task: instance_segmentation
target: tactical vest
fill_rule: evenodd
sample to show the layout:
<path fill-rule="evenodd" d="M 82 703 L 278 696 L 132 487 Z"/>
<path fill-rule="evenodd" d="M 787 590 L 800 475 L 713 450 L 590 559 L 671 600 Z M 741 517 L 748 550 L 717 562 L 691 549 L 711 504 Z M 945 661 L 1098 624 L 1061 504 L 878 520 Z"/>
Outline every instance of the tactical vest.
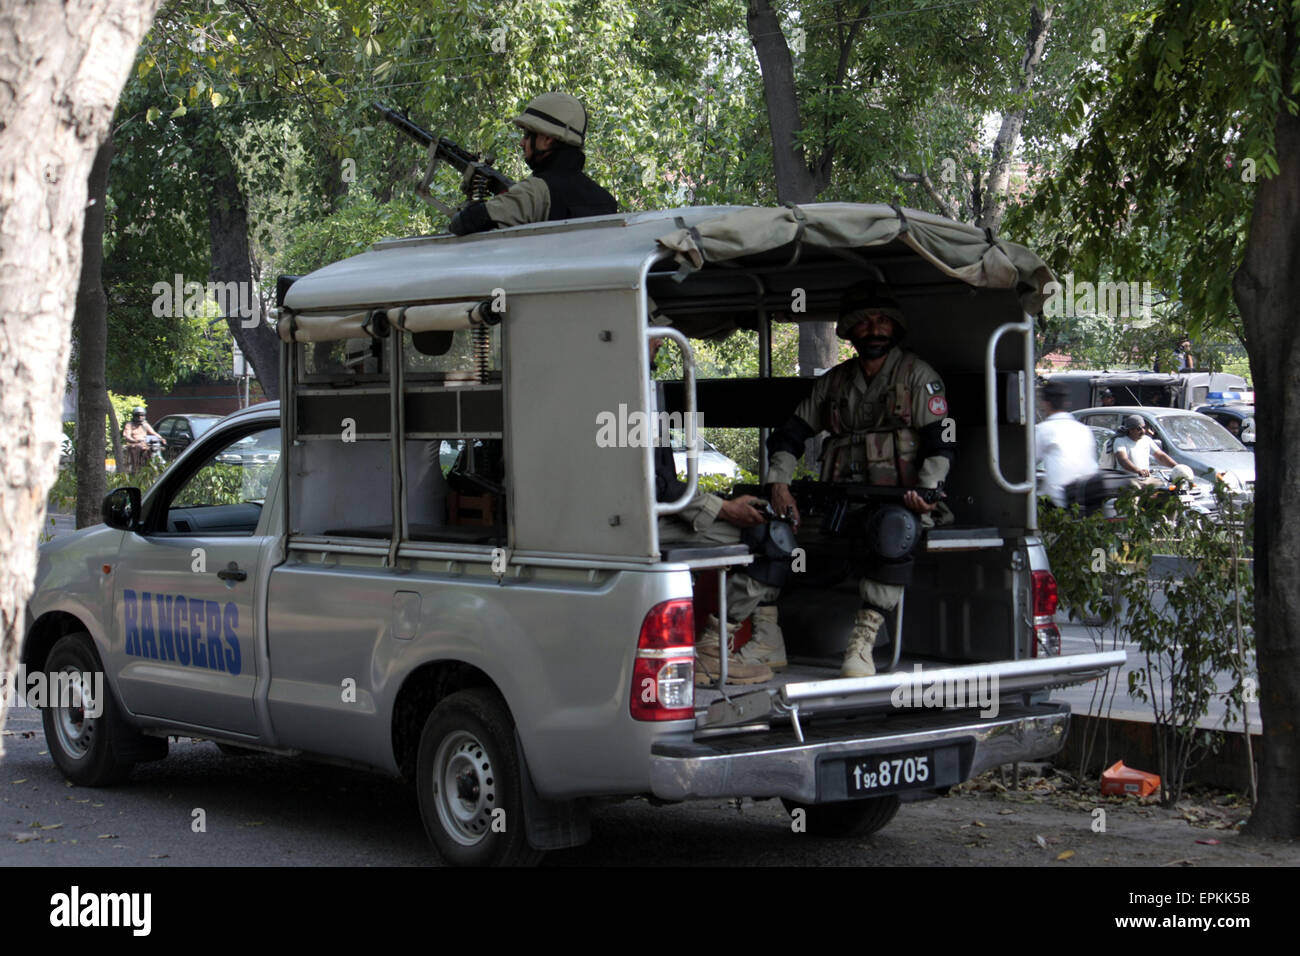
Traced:
<path fill-rule="evenodd" d="M 827 374 L 835 375 L 822 409 L 822 418 L 831 434 L 822 451 L 822 481 L 849 481 L 885 486 L 915 487 L 918 480 L 919 433 L 912 425 L 912 397 L 909 382 L 916 360 L 915 354 L 906 353 L 896 365 L 884 389 L 873 403 L 866 420 L 851 420 L 849 396 L 854 390 L 853 382 L 859 364 L 855 361 L 841 366 Z"/>

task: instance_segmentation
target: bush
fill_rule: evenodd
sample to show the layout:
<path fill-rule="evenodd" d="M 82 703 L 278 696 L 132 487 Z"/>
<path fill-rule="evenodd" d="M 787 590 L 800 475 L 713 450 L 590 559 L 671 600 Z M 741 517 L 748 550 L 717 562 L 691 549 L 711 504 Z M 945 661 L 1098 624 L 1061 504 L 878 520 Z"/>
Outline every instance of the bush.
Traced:
<path fill-rule="evenodd" d="M 1211 517 L 1186 508 L 1178 497 L 1153 486 L 1126 493 L 1115 502 L 1119 521 L 1107 521 L 1100 513 L 1088 517 L 1073 509 L 1040 508 L 1039 521 L 1062 602 L 1073 616 L 1087 623 L 1099 649 L 1118 647 L 1125 636 L 1143 652 L 1144 664 L 1129 673 L 1129 694 L 1152 705 L 1164 803 L 1171 804 L 1181 795 L 1187 770 L 1222 744 L 1222 733 L 1198 728 L 1215 698 L 1224 702 L 1225 723 L 1241 718 L 1247 684 L 1246 656 L 1253 644 L 1253 572 L 1246 558 L 1245 530 L 1250 524 L 1221 482 L 1216 489 L 1221 514 Z M 1188 568 L 1182 576 L 1152 574 L 1158 554 L 1179 554 Z M 1226 671 L 1234 677 L 1227 692 L 1218 690 L 1215 676 Z"/>

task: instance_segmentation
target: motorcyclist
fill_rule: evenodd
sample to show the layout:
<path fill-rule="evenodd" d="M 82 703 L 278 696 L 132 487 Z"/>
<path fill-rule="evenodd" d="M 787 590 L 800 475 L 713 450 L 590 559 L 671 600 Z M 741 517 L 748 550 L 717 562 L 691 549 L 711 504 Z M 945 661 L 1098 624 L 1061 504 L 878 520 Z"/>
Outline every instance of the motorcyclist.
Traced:
<path fill-rule="evenodd" d="M 152 438 L 162 445 L 166 445 L 166 440 L 161 437 L 147 421 L 145 408 L 137 405 L 132 412 L 131 420 L 123 426 L 122 433 L 126 446 L 128 461 L 128 470 L 134 472 L 150 459 L 152 452 Z"/>
<path fill-rule="evenodd" d="M 1130 472 L 1144 479 L 1150 477 L 1150 463 L 1152 459 L 1168 467 L 1173 467 L 1178 463 L 1157 446 L 1151 436 L 1146 432 L 1145 423 L 1141 416 L 1132 414 L 1125 417 L 1120 436 L 1116 439 L 1114 447 L 1116 462 L 1120 470 Z"/>

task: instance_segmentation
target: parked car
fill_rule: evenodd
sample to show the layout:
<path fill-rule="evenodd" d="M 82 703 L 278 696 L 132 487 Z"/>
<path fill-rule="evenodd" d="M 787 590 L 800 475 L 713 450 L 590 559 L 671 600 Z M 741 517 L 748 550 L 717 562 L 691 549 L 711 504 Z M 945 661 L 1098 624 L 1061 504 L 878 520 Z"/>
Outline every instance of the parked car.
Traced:
<path fill-rule="evenodd" d="M 1108 430 L 1118 436 L 1123 418 L 1131 414 L 1138 415 L 1150 427 L 1163 450 L 1177 463 L 1188 465 L 1196 476 L 1212 482 L 1220 475 L 1233 492 L 1253 495 L 1255 476 L 1255 460 L 1253 455 L 1217 421 L 1200 413 L 1179 409 L 1136 406 L 1111 406 L 1084 409 L 1073 412 L 1074 416 L 1087 425 Z"/>
<path fill-rule="evenodd" d="M 279 460 L 281 451 L 278 435 L 273 439 L 265 433 L 258 433 L 236 441 L 225 450 L 216 456 L 216 461 L 223 464 L 247 465 L 275 463 Z"/>
<path fill-rule="evenodd" d="M 169 462 L 174 460 L 194 441 L 205 433 L 222 418 L 218 415 L 199 413 L 192 414 L 175 414 L 165 416 L 154 425 L 154 429 L 167 442 L 162 451 L 164 460 Z"/>
<path fill-rule="evenodd" d="M 1228 393 L 1217 397 L 1211 393 L 1212 404 L 1204 405 L 1196 409 L 1197 412 L 1208 416 L 1221 424 L 1250 451 L 1255 451 L 1256 430 L 1255 421 L 1255 404 L 1226 397 L 1235 393 Z"/>
<path fill-rule="evenodd" d="M 733 478 L 739 477 L 740 467 L 735 461 L 722 453 L 711 443 L 697 434 L 697 467 L 699 475 L 722 475 Z M 675 468 L 679 474 L 685 474 L 687 470 L 687 453 L 685 437 L 680 430 L 673 429 L 671 433 L 671 439 Z"/>

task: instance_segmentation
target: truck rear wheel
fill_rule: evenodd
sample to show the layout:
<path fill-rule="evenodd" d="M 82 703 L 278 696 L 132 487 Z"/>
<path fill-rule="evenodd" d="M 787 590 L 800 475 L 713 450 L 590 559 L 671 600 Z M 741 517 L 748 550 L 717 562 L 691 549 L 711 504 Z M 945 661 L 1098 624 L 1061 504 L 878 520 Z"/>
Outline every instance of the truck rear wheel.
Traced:
<path fill-rule="evenodd" d="M 79 632 L 65 635 L 51 649 L 44 668 L 50 697 L 42 709 L 42 722 L 51 757 L 65 777 L 77 785 L 94 787 L 111 785 L 124 779 L 138 760 L 165 754 L 166 742 L 145 738 L 123 722 L 114 695 L 105 683 L 101 688 L 102 703 L 94 701 L 92 688 L 83 688 L 83 675 L 102 675 L 103 671 L 88 633 Z M 56 689 L 61 686 L 71 692 L 68 698 L 60 699 Z M 99 703 L 99 707 L 86 708 L 86 703 Z M 91 716 L 88 710 L 99 710 L 98 716 Z"/>
<path fill-rule="evenodd" d="M 806 832 L 813 835 L 831 837 L 866 836 L 881 830 L 895 817 L 901 802 L 897 795 L 887 795 L 872 798 L 832 803 L 802 805 L 783 797 L 782 802 L 788 813 L 800 808 L 806 811 Z"/>
<path fill-rule="evenodd" d="M 417 761 L 417 787 L 421 813 L 427 834 L 443 858 L 452 865 L 483 866 L 534 865 L 543 855 L 528 844 L 524 814 L 520 764 L 514 741 L 513 723 L 501 698 L 490 690 L 472 689 L 451 694 L 432 711 L 421 733 Z"/>

